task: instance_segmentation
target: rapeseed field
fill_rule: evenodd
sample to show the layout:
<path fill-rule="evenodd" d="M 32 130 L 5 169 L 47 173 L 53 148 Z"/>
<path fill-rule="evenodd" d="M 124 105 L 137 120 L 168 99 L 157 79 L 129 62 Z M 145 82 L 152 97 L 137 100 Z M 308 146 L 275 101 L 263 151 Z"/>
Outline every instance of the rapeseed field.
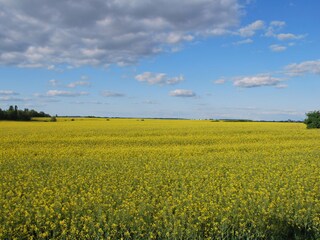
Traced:
<path fill-rule="evenodd" d="M 58 119 L 58 122 L 0 122 L 0 239 L 320 239 L 320 130 L 307 130 L 303 124 L 295 123 L 237 123 L 183 120 L 165 120 L 107 119 Z"/>

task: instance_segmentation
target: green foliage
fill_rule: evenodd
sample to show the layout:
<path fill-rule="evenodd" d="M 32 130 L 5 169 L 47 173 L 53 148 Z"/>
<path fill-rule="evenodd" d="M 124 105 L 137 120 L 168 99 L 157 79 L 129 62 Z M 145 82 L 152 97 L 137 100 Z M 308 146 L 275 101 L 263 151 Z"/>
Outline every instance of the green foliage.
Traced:
<path fill-rule="evenodd" d="M 25 109 L 23 110 L 19 110 L 17 106 L 10 106 L 8 110 L 2 110 L 0 107 L 0 120 L 22 121 L 29 121 L 34 117 L 50 117 L 50 115 L 43 112 L 38 112 L 34 110 Z"/>
<path fill-rule="evenodd" d="M 304 122 L 307 126 L 308 129 L 315 128 L 320 128 L 320 111 L 314 111 L 306 113 L 307 118 L 306 118 Z"/>

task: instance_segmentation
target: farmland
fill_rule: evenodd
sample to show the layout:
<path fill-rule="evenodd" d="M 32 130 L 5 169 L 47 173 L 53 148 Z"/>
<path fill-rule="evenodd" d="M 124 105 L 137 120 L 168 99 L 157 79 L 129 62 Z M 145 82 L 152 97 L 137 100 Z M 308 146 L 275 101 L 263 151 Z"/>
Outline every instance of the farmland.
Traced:
<path fill-rule="evenodd" d="M 0 239 L 188 239 L 320 239 L 320 130 L 306 130 L 305 125 L 297 123 L 237 123 L 183 120 L 165 120 L 107 119 L 58 119 L 58 122 L 0 122 Z"/>

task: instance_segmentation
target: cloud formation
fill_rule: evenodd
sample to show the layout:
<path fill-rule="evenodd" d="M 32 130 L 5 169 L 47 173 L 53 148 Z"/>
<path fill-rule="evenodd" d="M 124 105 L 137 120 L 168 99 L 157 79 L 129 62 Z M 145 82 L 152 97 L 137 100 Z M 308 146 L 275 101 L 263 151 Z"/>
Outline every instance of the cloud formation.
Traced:
<path fill-rule="evenodd" d="M 6 95 L 4 96 L 14 95 L 18 95 L 20 94 L 11 90 L 0 90 L 0 95 Z"/>
<path fill-rule="evenodd" d="M 302 39 L 306 37 L 306 35 L 299 35 L 291 33 L 279 33 L 279 32 L 282 28 L 286 26 L 286 23 L 283 21 L 272 21 L 269 25 L 265 33 L 265 36 L 269 37 L 273 37 L 281 41 L 292 40 L 298 40 Z"/>
<path fill-rule="evenodd" d="M 167 74 L 163 73 L 155 73 L 149 72 L 145 72 L 143 73 L 138 75 L 134 78 L 140 82 L 147 82 L 148 84 L 155 85 L 173 85 L 181 82 L 184 81 L 184 77 L 182 75 L 175 77 L 168 77 Z"/>
<path fill-rule="evenodd" d="M 234 78 L 234 86 L 240 87 L 243 88 L 249 88 L 267 86 L 276 86 L 280 84 L 283 80 L 279 78 L 272 77 L 270 74 L 259 74 L 254 76 L 250 76 L 238 77 Z"/>
<path fill-rule="evenodd" d="M 240 28 L 238 32 L 240 36 L 245 37 L 250 37 L 254 35 L 255 35 L 256 31 L 257 31 L 264 28 L 265 25 L 263 21 L 262 20 L 258 20 L 242 28 Z"/>
<path fill-rule="evenodd" d="M 90 82 L 86 81 L 75 81 L 77 82 L 73 82 L 67 85 L 67 87 L 72 88 L 74 88 L 78 86 L 90 86 L 91 84 Z"/>
<path fill-rule="evenodd" d="M 59 85 L 59 81 L 55 79 L 51 79 L 50 81 L 49 79 L 49 84 L 54 87 L 58 85 Z"/>
<path fill-rule="evenodd" d="M 294 63 L 289 65 L 285 67 L 285 73 L 290 76 L 301 76 L 305 74 L 320 74 L 320 60 L 315 60 L 311 61 L 306 61 L 299 63 Z"/>
<path fill-rule="evenodd" d="M 51 97 L 55 97 L 57 96 L 62 97 L 75 97 L 87 95 L 90 93 L 86 92 L 73 92 L 69 91 L 53 90 L 49 90 L 48 92 L 47 90 L 46 96 Z"/>
<path fill-rule="evenodd" d="M 89 2 L 82 0 L 59 1 L 45 0 L 0 0 L 0 65 L 14 65 L 22 67 L 43 67 L 54 70 L 56 65 L 67 64 L 74 66 L 90 65 L 95 66 L 106 66 L 110 64 L 128 64 L 133 63 L 144 57 L 154 55 L 173 45 L 203 36 L 225 34 L 230 27 L 235 27 L 241 14 L 241 7 L 238 0 L 186 0 L 182 2 L 178 0 L 167 0 L 155 1 L 143 0 L 139 1 L 121 0 L 93 0 Z M 241 30 L 242 35 L 250 36 L 252 31 L 260 26 L 252 26 Z"/>
<path fill-rule="evenodd" d="M 276 37 L 279 40 L 296 40 L 301 39 L 305 37 L 305 35 L 297 35 L 290 33 L 279 33 L 281 34 L 277 34 Z"/>
<path fill-rule="evenodd" d="M 275 44 L 271 45 L 269 47 L 271 51 L 276 52 L 281 52 L 286 50 L 288 48 L 286 46 Z"/>
<path fill-rule="evenodd" d="M 31 99 L 23 98 L 19 98 L 11 96 L 2 96 L 1 98 L 0 96 L 0 101 L 9 102 L 23 102 L 28 101 Z"/>
<path fill-rule="evenodd" d="M 195 97 L 196 95 L 196 93 L 191 90 L 181 89 L 177 89 L 172 91 L 168 94 L 171 96 L 176 97 Z"/>
<path fill-rule="evenodd" d="M 103 91 L 101 95 L 105 97 L 124 97 L 125 95 L 125 94 L 117 92 L 109 91 Z"/>
<path fill-rule="evenodd" d="M 232 45 L 238 45 L 249 44 L 253 43 L 253 40 L 249 38 L 246 39 L 242 40 L 232 43 L 234 44 Z"/>

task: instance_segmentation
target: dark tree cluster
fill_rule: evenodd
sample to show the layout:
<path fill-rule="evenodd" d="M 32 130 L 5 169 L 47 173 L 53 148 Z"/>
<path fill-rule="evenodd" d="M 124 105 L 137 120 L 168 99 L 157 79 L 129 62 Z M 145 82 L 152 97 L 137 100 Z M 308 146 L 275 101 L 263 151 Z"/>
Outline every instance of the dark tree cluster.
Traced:
<path fill-rule="evenodd" d="M 19 110 L 17 106 L 10 106 L 8 110 L 2 110 L 0 107 L 0 120 L 4 120 L 21 121 L 29 121 L 34 117 L 50 117 L 50 115 L 43 112 L 38 112 L 34 110 L 25 109 L 23 110 Z"/>
<path fill-rule="evenodd" d="M 306 118 L 304 122 L 307 126 L 307 128 L 320 128 L 320 111 L 311 111 L 313 112 L 306 113 L 307 118 Z"/>

